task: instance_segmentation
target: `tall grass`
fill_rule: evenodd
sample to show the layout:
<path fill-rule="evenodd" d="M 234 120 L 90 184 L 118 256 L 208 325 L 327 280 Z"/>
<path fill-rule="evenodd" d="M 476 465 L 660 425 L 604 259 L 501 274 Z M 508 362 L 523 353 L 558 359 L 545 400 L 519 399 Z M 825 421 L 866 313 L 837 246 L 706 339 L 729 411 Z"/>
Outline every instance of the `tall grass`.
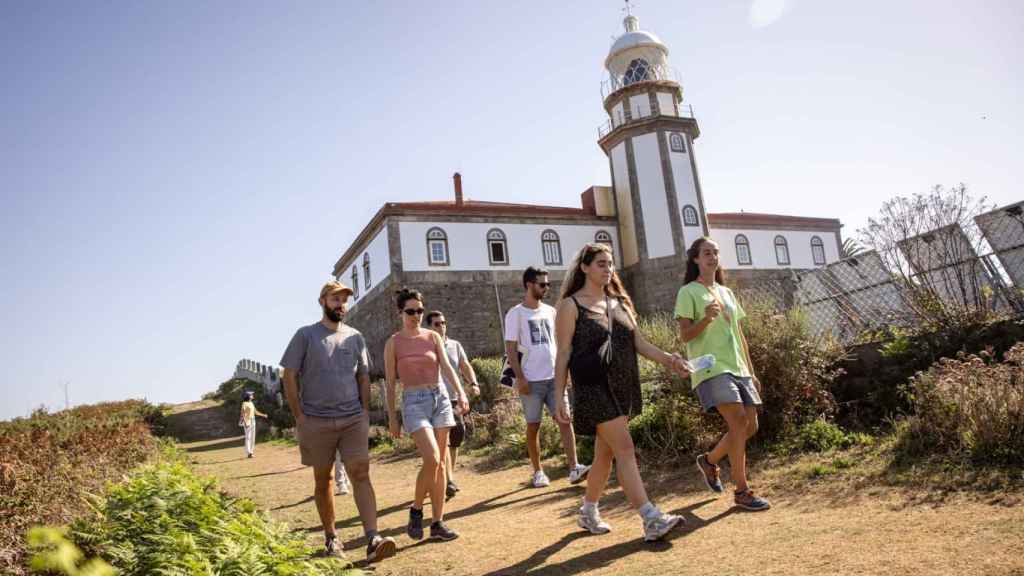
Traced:
<path fill-rule="evenodd" d="M 98 491 L 107 481 L 120 477 L 124 472 L 147 460 L 157 446 L 151 430 L 163 430 L 164 418 L 160 409 L 139 399 L 78 407 L 52 414 L 40 409 L 28 417 L 0 423 L 0 557 L 0 574 L 23 574 L 25 553 L 24 534 L 30 526 L 40 524 L 65 524 L 86 509 L 81 494 Z"/>

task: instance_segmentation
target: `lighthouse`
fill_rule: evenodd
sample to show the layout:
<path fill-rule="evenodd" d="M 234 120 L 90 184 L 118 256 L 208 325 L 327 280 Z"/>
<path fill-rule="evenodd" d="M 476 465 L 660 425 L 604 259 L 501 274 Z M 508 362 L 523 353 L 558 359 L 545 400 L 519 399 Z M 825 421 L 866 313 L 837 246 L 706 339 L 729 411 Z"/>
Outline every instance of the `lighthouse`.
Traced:
<path fill-rule="evenodd" d="M 683 91 L 676 72 L 669 66 L 669 48 L 653 33 L 641 29 L 638 18 L 629 12 L 624 20 L 624 33 L 615 39 L 604 62 L 607 78 L 602 84 L 602 97 L 607 120 L 600 128 L 598 143 L 609 159 L 614 200 L 617 209 L 621 260 L 619 267 L 641 310 L 649 310 L 672 300 L 685 272 L 686 249 L 695 239 L 709 234 L 708 222 L 695 159 L 694 144 L 700 133 L 692 107 L 684 102 Z"/>

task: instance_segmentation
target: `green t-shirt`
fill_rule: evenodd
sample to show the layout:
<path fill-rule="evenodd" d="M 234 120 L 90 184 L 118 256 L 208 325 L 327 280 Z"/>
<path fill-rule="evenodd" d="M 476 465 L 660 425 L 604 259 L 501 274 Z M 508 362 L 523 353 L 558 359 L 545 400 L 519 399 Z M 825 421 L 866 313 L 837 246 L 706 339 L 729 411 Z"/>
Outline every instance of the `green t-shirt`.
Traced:
<path fill-rule="evenodd" d="M 712 354 L 716 361 L 712 368 L 691 375 L 692 388 L 696 388 L 704 380 L 723 373 L 728 373 L 748 378 L 751 374 L 746 362 L 742 346 L 739 321 L 743 319 L 746 315 L 738 300 L 729 288 L 718 284 L 709 289 L 697 281 L 693 281 L 680 288 L 678 292 L 674 312 L 676 318 L 687 318 L 696 323 L 701 321 L 705 315 L 705 307 L 716 301 L 711 292 L 716 291 L 724 311 L 695 338 L 686 344 L 687 356 L 692 359 L 705 354 Z"/>

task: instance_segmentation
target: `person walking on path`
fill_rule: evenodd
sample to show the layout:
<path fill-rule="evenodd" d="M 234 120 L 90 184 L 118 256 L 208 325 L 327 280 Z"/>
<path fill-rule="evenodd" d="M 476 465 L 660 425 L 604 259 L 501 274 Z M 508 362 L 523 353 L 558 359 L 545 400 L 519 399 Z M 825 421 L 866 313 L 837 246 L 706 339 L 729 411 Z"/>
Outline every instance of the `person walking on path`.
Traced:
<path fill-rule="evenodd" d="M 630 504 L 641 517 L 645 542 L 661 539 L 684 519 L 680 516 L 661 512 L 649 499 L 641 477 L 627 420 L 643 411 L 637 354 L 642 355 L 685 377 L 689 374 L 687 362 L 677 354 L 670 354 L 649 343 L 638 329 L 633 304 L 615 271 L 611 250 L 604 243 L 586 244 L 576 257 L 564 284 L 556 320 L 556 337 L 558 344 L 555 378 L 557 405 L 555 418 L 563 423 L 573 422 L 579 434 L 595 436 L 595 456 L 577 521 L 579 526 L 595 534 L 609 533 L 612 528 L 599 517 L 598 501 L 608 481 L 614 461 L 618 480 Z M 564 391 L 571 375 L 573 391 L 571 411 L 565 399 Z"/>
<path fill-rule="evenodd" d="M 335 531 L 334 495 L 331 489 L 331 471 L 338 451 L 352 484 L 356 504 L 367 541 L 367 561 L 374 562 L 392 556 L 396 550 L 395 540 L 378 534 L 376 496 L 369 476 L 369 408 L 370 388 L 366 343 L 360 332 L 344 324 L 347 301 L 353 290 L 339 282 L 331 281 L 322 286 L 319 298 L 322 314 L 320 322 L 300 328 L 291 339 L 280 363 L 285 368 L 283 377 L 289 407 L 295 419 L 302 464 L 313 467 L 315 504 L 325 533 L 325 554 L 332 556 L 344 556 Z"/>
<path fill-rule="evenodd" d="M 446 482 L 445 461 L 447 453 L 449 431 L 455 424 L 453 404 L 440 375 L 453 382 L 457 393 L 455 408 L 464 413 L 468 411 L 468 401 L 458 376 L 449 362 L 441 336 L 420 326 L 425 311 L 422 296 L 418 291 L 404 288 L 397 292 L 396 301 L 403 327 L 386 341 L 384 353 L 389 431 L 393 438 L 399 438 L 402 432 L 396 414 L 396 380 L 402 381 L 402 423 L 415 442 L 423 464 L 415 482 L 414 501 L 410 511 L 407 533 L 414 540 L 423 539 L 423 502 L 429 492 L 432 508 L 431 539 L 448 541 L 460 536 L 443 522 Z"/>
<path fill-rule="evenodd" d="M 239 424 L 244 428 L 245 448 L 248 458 L 254 458 L 254 453 L 256 430 L 256 416 L 267 418 L 267 415 L 257 410 L 253 401 L 255 395 L 250 391 L 244 391 L 242 398 L 243 399 L 240 409 L 240 417 Z"/>
<path fill-rule="evenodd" d="M 462 377 L 464 381 L 470 383 L 469 392 L 474 395 L 480 395 L 480 390 L 475 372 L 460 342 L 447 337 L 447 320 L 441 311 L 434 310 L 425 315 L 425 325 L 439 334 L 444 342 L 445 350 L 451 365 Z M 453 400 L 453 412 L 455 420 L 455 425 L 449 433 L 449 445 L 448 456 L 445 462 L 447 475 L 446 494 L 447 499 L 453 498 L 460 489 L 456 483 L 454 474 L 457 463 L 458 451 L 464 440 L 466 432 L 463 413 L 455 409 L 458 400 Z M 458 395 L 455 383 L 445 376 L 444 381 L 450 398 L 457 399 Z"/>
<path fill-rule="evenodd" d="M 541 467 L 539 433 L 545 405 L 553 418 L 556 413 L 555 361 L 556 353 L 555 308 L 542 301 L 550 288 L 549 271 L 530 266 L 523 272 L 524 300 L 506 313 L 504 325 L 507 360 L 513 371 L 527 426 L 526 435 L 528 455 L 533 469 L 531 485 L 536 488 L 548 486 L 551 482 Z M 591 466 L 578 464 L 574 431 L 571 422 L 557 421 L 567 461 L 570 483 L 577 484 L 586 479 Z M 568 391 L 564 389 L 559 394 L 568 395 Z"/>
<path fill-rule="evenodd" d="M 769 501 L 755 495 L 748 485 L 746 470 L 746 443 L 758 430 L 757 407 L 761 405 L 761 384 L 754 374 L 747 343 L 740 322 L 746 315 L 739 301 L 730 289 L 723 285 L 723 272 L 719 265 L 719 246 L 709 238 L 699 238 L 687 250 L 687 267 L 683 285 L 678 292 L 674 314 L 678 321 L 680 337 L 686 344 L 687 355 L 691 358 L 709 354 L 714 356 L 715 362 L 711 368 L 699 370 L 690 379 L 705 413 L 719 412 L 726 421 L 728 430 L 711 452 L 699 455 L 695 460 L 708 488 L 717 493 L 723 492 L 718 463 L 728 455 L 735 489 L 734 500 L 736 505 L 747 510 L 760 511 L 770 509 Z"/>

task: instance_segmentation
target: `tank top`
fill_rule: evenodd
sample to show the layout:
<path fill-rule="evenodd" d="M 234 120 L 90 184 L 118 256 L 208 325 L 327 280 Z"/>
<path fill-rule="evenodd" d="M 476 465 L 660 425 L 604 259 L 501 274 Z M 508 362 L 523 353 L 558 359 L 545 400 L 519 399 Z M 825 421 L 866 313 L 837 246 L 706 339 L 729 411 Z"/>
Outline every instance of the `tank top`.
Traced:
<path fill-rule="evenodd" d="M 394 337 L 394 346 L 398 376 L 404 387 L 434 387 L 440 383 L 440 373 L 433 331 L 423 330 L 420 335 L 413 337 L 407 337 L 397 333 Z"/>

